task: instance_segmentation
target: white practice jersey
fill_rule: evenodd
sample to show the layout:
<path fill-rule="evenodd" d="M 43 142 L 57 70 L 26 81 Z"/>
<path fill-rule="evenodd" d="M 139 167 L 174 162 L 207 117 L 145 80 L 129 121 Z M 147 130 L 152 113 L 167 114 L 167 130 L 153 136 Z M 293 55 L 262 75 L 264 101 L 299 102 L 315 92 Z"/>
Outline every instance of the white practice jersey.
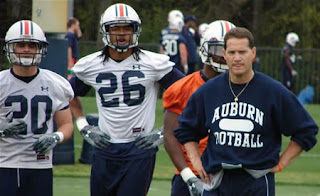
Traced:
<path fill-rule="evenodd" d="M 17 137 L 0 138 L 0 167 L 4 168 L 52 168 L 52 151 L 48 152 L 46 155 L 38 156 L 33 149 L 33 144 L 42 134 L 51 133 L 53 132 L 53 116 L 55 112 L 65 108 L 69 105 L 69 101 L 73 98 L 73 91 L 71 86 L 68 81 L 59 75 L 51 71 L 43 69 L 40 69 L 39 73 L 31 82 L 26 83 L 16 78 L 7 70 L 0 72 L 0 123 L 12 120 L 20 119 L 26 122 L 27 126 L 27 132 L 22 134 Z"/>
<path fill-rule="evenodd" d="M 174 63 L 170 62 L 168 56 L 142 50 L 139 61 L 135 60 L 132 55 L 126 59 L 120 62 L 116 62 L 110 58 L 103 63 L 103 57 L 99 56 L 102 52 L 97 52 L 80 59 L 72 69 L 78 78 L 88 85 L 92 86 L 96 92 L 96 99 L 99 112 L 99 128 L 110 136 L 113 143 L 126 143 L 134 141 L 137 136 L 149 133 L 153 128 L 155 120 L 155 111 L 159 84 L 157 82 L 173 69 Z"/>

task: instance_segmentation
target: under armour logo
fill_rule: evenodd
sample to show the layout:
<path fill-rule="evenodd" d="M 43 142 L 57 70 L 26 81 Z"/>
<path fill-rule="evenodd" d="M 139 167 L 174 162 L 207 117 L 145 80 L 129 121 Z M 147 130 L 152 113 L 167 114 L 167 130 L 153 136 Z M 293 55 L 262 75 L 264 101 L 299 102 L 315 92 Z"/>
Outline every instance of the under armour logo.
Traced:
<path fill-rule="evenodd" d="M 44 90 L 49 91 L 49 87 L 45 87 L 41 86 L 41 91 L 46 91 Z"/>
<path fill-rule="evenodd" d="M 141 65 L 137 64 L 136 65 L 132 65 L 132 68 L 135 69 L 141 69 Z"/>

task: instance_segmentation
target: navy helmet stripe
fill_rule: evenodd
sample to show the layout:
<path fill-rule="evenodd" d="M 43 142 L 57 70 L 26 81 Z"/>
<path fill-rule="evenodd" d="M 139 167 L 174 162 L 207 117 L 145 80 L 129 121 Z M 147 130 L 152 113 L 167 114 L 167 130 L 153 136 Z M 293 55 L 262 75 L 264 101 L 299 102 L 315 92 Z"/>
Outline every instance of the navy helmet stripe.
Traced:
<path fill-rule="evenodd" d="M 118 11 L 117 7 L 119 6 L 113 6 L 115 7 L 115 12 L 117 18 L 118 15 Z"/>
<path fill-rule="evenodd" d="M 128 18 L 128 9 L 126 5 L 125 8 L 126 15 Z"/>
<path fill-rule="evenodd" d="M 23 33 L 23 21 L 20 21 L 20 35 L 24 34 Z"/>
<path fill-rule="evenodd" d="M 221 27 L 222 31 L 221 37 L 225 36 L 224 35 L 224 27 L 222 22 L 220 22 Z"/>
<path fill-rule="evenodd" d="M 30 22 L 31 30 L 31 35 L 33 35 L 33 24 L 34 23 Z"/>

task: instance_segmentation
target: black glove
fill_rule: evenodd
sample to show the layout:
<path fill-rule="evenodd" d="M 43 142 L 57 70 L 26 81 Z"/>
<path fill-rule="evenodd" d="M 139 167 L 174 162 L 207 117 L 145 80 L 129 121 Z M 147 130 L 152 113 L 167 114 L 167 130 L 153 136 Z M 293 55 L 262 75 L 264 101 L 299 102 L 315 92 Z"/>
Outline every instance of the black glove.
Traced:
<path fill-rule="evenodd" d="M 35 150 L 37 154 L 44 154 L 49 151 L 53 149 L 60 141 L 61 140 L 60 136 L 56 133 L 51 133 L 49 134 L 45 134 L 40 137 L 33 145 L 33 149 Z"/>
<path fill-rule="evenodd" d="M 80 130 L 80 132 L 84 139 L 90 144 L 101 149 L 106 148 L 111 144 L 110 141 L 110 136 L 100 130 L 99 127 L 95 126 L 88 125 L 86 126 Z"/>
<path fill-rule="evenodd" d="M 204 188 L 203 187 L 204 184 L 201 179 L 200 179 L 196 177 L 194 177 L 190 178 L 187 182 L 187 183 L 189 190 L 191 196 L 201 196 L 202 193 Z"/>
<path fill-rule="evenodd" d="M 155 148 L 161 144 L 163 143 L 163 127 L 161 127 L 157 129 L 152 131 L 152 132 L 146 135 L 137 137 L 135 141 L 135 145 L 139 148 L 147 150 L 150 149 Z"/>
<path fill-rule="evenodd" d="M 17 120 L 10 123 L 6 123 L 0 124 L 0 137 L 8 137 L 15 136 L 19 134 L 27 131 L 27 126 L 25 122 L 21 120 Z"/>

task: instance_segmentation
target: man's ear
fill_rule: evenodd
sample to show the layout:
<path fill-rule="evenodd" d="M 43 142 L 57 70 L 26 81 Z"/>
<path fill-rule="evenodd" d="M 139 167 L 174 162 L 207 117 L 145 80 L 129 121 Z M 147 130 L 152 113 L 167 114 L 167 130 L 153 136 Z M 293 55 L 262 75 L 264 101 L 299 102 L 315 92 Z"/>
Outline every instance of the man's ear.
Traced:
<path fill-rule="evenodd" d="M 253 56 L 252 60 L 253 59 L 256 57 L 256 47 L 254 47 L 251 49 Z"/>
<path fill-rule="evenodd" d="M 226 55 L 226 51 L 223 47 L 222 52 L 224 59 Z"/>

